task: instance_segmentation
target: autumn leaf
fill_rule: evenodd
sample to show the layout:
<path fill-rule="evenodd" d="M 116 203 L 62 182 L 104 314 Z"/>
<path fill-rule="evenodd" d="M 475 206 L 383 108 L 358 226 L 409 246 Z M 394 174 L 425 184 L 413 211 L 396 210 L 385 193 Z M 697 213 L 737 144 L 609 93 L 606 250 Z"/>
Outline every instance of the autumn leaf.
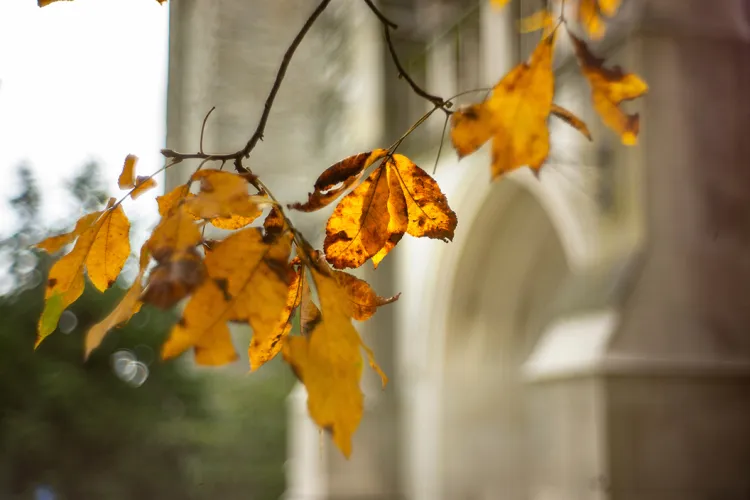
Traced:
<path fill-rule="evenodd" d="M 72 242 L 91 226 L 99 217 L 102 214 L 102 210 L 83 215 L 77 222 L 73 231 L 54 236 L 49 237 L 39 243 L 36 244 L 35 247 L 46 251 L 51 254 L 57 252 L 66 245 Z"/>
<path fill-rule="evenodd" d="M 278 207 L 273 207 L 266 218 L 263 225 L 266 241 L 270 241 L 276 238 L 282 234 L 286 226 L 286 223 L 283 215 L 281 211 Z"/>
<path fill-rule="evenodd" d="M 258 344 L 267 345 L 268 339 L 274 336 L 281 311 L 285 308 L 288 292 L 288 261 L 291 248 L 291 234 L 277 239 L 271 243 L 264 242 L 262 231 L 257 228 L 248 228 L 234 233 L 217 244 L 205 257 L 206 272 L 209 278 L 193 296 L 189 302 L 182 320 L 174 329 L 164 351 L 170 357 L 192 346 L 196 347 L 196 360 L 200 365 L 199 348 L 211 353 L 211 343 L 205 336 L 222 338 L 226 321 L 248 321 L 253 330 L 253 337 Z M 213 354 L 205 354 L 211 365 L 216 359 Z"/>
<path fill-rule="evenodd" d="M 366 281 L 360 279 L 348 273 L 340 271 L 333 271 L 333 276 L 347 297 L 347 301 L 343 304 L 348 316 L 359 321 L 365 321 L 374 315 L 378 307 L 395 302 L 399 298 L 400 294 L 392 297 L 386 298 L 378 296 Z"/>
<path fill-rule="evenodd" d="M 554 88 L 552 62 L 555 33 L 550 36 L 542 39 L 528 61 L 516 66 L 495 86 L 491 97 L 483 103 L 455 112 L 452 116 L 451 139 L 460 158 L 472 153 L 492 137 L 492 179 L 526 165 L 538 172 L 548 156 L 550 146 L 547 119 L 551 111 Z"/>
<path fill-rule="evenodd" d="M 168 339 L 162 347 L 162 358 L 166 360 L 177 357 L 189 348 L 194 348 L 195 362 L 200 365 L 211 366 L 220 366 L 237 360 L 238 356 L 235 350 L 227 323 L 227 312 L 229 305 L 226 295 L 213 280 L 207 279 L 194 293 L 187 304 L 182 317 L 171 331 Z"/>
<path fill-rule="evenodd" d="M 204 265 L 195 247 L 201 242 L 201 234 L 197 224 L 185 205 L 178 205 L 164 217 L 154 230 L 146 244 L 149 252 L 157 262 L 157 266 L 150 273 L 147 287 L 143 295 L 143 301 L 164 309 L 170 308 L 193 291 L 203 282 L 205 275 Z"/>
<path fill-rule="evenodd" d="M 375 162 L 386 155 L 387 151 L 382 148 L 371 151 L 350 156 L 326 169 L 318 178 L 314 185 L 314 192 L 308 194 L 308 200 L 305 204 L 296 203 L 289 205 L 289 208 L 305 212 L 310 212 L 318 210 L 328 205 L 337 198 L 360 178 L 363 172 Z"/>
<path fill-rule="evenodd" d="M 369 177 L 339 202 L 327 224 L 324 245 L 326 258 L 335 268 L 358 267 L 372 257 L 376 266 L 400 239 L 405 232 L 416 237 L 427 237 L 451 241 L 457 222 L 455 214 L 450 208 L 445 197 L 434 180 L 405 156 L 396 154 L 373 171 Z"/>
<path fill-rule="evenodd" d="M 551 108 L 551 114 L 562 120 L 569 125 L 577 130 L 590 141 L 592 140 L 591 134 L 585 122 L 568 110 L 554 103 Z"/>
<path fill-rule="evenodd" d="M 268 198 L 261 196 L 249 196 L 248 191 L 249 183 L 242 177 L 234 173 L 217 170 L 207 169 L 196 172 L 192 177 L 193 181 L 200 181 L 200 190 L 198 194 L 185 198 L 185 203 L 190 211 L 196 216 L 203 219 L 209 219 L 214 226 L 224 229 L 238 229 L 246 226 L 254 221 L 262 212 L 260 205 L 265 205 L 269 203 Z"/>
<path fill-rule="evenodd" d="M 281 351 L 282 347 L 292 328 L 292 319 L 295 311 L 301 305 L 304 288 L 309 302 L 309 288 L 303 266 L 298 265 L 296 271 L 289 267 L 290 283 L 287 290 L 286 302 L 279 316 L 278 323 L 271 335 L 261 336 L 253 335 L 248 351 L 251 369 L 253 372 L 272 359 Z"/>
<path fill-rule="evenodd" d="M 170 215 L 173 209 L 179 205 L 181 200 L 185 199 L 186 197 L 191 196 L 189 186 L 185 184 L 182 184 L 161 196 L 156 197 L 159 214 L 163 217 Z M 199 220 L 199 217 L 193 216 L 194 220 Z"/>
<path fill-rule="evenodd" d="M 118 187 L 124 190 L 131 189 L 130 198 L 135 199 L 145 192 L 157 185 L 155 180 L 150 176 L 136 176 L 135 174 L 138 157 L 131 154 L 126 157 L 121 173 L 118 179 Z"/>
<path fill-rule="evenodd" d="M 543 8 L 538 11 L 530 15 L 523 18 L 519 21 L 519 31 L 522 33 L 529 33 L 541 30 L 545 30 L 545 37 L 549 34 L 548 30 L 554 26 L 556 20 L 547 8 Z"/>
<path fill-rule="evenodd" d="M 577 18 L 579 23 L 589 37 L 593 40 L 601 40 L 606 32 L 605 17 L 610 18 L 614 16 L 619 8 L 622 0 L 579 0 Z"/>
<path fill-rule="evenodd" d="M 510 0 L 490 0 L 491 5 L 496 8 L 502 8 L 508 4 Z"/>
<path fill-rule="evenodd" d="M 102 219 L 102 223 L 89 250 L 86 260 L 86 265 L 89 277 L 94 286 L 102 292 L 112 286 L 119 275 L 130 253 L 130 245 L 129 236 L 130 224 L 120 204 L 106 212 Z"/>
<path fill-rule="evenodd" d="M 135 155 L 131 154 L 127 155 L 120 175 L 118 179 L 118 187 L 124 190 L 133 188 L 135 184 L 135 169 L 138 159 Z"/>
<path fill-rule="evenodd" d="M 108 332 L 119 325 L 128 321 L 140 308 L 140 298 L 143 288 L 143 277 L 150 258 L 149 252 L 145 243 L 140 252 L 139 272 L 130 288 L 118 304 L 107 317 L 90 328 L 86 334 L 85 343 L 84 359 L 87 359 L 91 352 L 99 346 Z"/>
<path fill-rule="evenodd" d="M 574 44 L 579 64 L 592 89 L 592 96 L 594 107 L 606 125 L 620 135 L 622 143 L 626 145 L 636 145 L 639 131 L 639 114 L 627 115 L 620 107 L 620 103 L 646 95 L 648 88 L 647 84 L 636 75 L 631 73 L 625 73 L 621 68 L 617 66 L 610 69 L 603 66 L 604 60 L 594 56 L 583 41 L 571 34 L 571 38 Z"/>
<path fill-rule="evenodd" d="M 382 165 L 371 173 L 369 177 L 343 199 L 336 207 L 327 224 L 324 248 L 327 259 L 335 268 L 358 267 L 380 251 L 388 238 L 388 227 L 389 217 L 387 207 L 390 191 L 386 170 Z"/>
<path fill-rule="evenodd" d="M 363 363 L 360 349 L 363 344 L 348 315 L 348 300 L 345 292 L 333 275 L 324 273 L 314 267 L 310 267 L 321 305 L 321 316 L 308 335 L 289 337 L 283 347 L 283 355 L 307 389 L 308 397 L 308 408 L 311 416 L 318 426 L 331 432 L 336 445 L 347 458 L 352 450 L 352 437 L 362 419 L 364 399 L 360 386 Z"/>
<path fill-rule="evenodd" d="M 115 280 L 129 254 L 130 248 L 128 237 L 129 224 L 120 205 L 114 206 L 114 199 L 110 199 L 108 207 L 95 222 L 90 224 L 78 237 L 72 250 L 53 264 L 48 275 L 45 291 L 45 306 L 38 324 L 36 347 L 49 335 L 54 331 L 62 312 L 80 297 L 84 288 L 84 270 L 86 269 L 92 282 L 101 290 L 106 290 Z M 81 219 L 89 222 L 95 216 L 91 214 Z"/>

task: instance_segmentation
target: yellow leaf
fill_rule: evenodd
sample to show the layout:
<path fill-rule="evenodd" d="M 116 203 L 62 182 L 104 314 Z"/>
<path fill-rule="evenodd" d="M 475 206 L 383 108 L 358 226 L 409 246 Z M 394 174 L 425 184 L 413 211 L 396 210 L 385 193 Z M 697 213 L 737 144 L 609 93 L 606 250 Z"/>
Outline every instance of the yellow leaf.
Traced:
<path fill-rule="evenodd" d="M 178 186 L 169 192 L 161 196 L 156 197 L 156 202 L 157 200 L 159 214 L 163 217 L 167 216 L 179 203 L 183 199 L 189 196 L 191 196 L 189 192 L 189 186 L 183 184 L 183 185 Z M 199 219 L 198 217 L 194 217 L 195 221 Z"/>
<path fill-rule="evenodd" d="M 258 196 L 249 196 L 248 191 L 249 183 L 242 177 L 233 173 L 209 169 L 197 171 L 193 176 L 192 180 L 200 180 L 200 191 L 197 195 L 186 198 L 185 203 L 193 214 L 204 219 L 212 219 L 212 224 L 227 224 L 223 227 L 229 229 L 236 229 L 245 226 L 257 218 L 262 213 L 257 203 L 267 203 L 269 199 Z M 222 221 L 213 220 L 219 218 L 226 219 Z"/>
<path fill-rule="evenodd" d="M 118 187 L 121 189 L 132 189 L 135 185 L 135 169 L 138 158 L 137 156 L 131 154 L 127 155 L 120 175 L 118 179 Z"/>
<path fill-rule="evenodd" d="M 615 15 L 619 8 L 622 0 L 599 0 L 599 8 L 603 15 L 608 17 L 612 17 Z"/>
<path fill-rule="evenodd" d="M 375 268 L 406 232 L 413 236 L 451 240 L 457 223 L 456 215 L 450 208 L 445 197 L 434 180 L 405 156 L 396 153 L 372 172 L 369 177 L 338 204 L 327 223 L 324 249 L 327 260 L 334 268 L 358 267 L 372 257 Z"/>
<path fill-rule="evenodd" d="M 585 122 L 568 110 L 556 104 L 553 104 L 551 110 L 551 114 L 559 118 L 580 132 L 590 141 L 592 140 L 591 134 Z"/>
<path fill-rule="evenodd" d="M 34 246 L 50 253 L 56 252 L 66 245 L 72 242 L 91 226 L 98 218 L 102 213 L 102 211 L 96 211 L 82 216 L 77 222 L 73 231 L 47 238 Z"/>
<path fill-rule="evenodd" d="M 281 210 L 277 207 L 273 207 L 266 218 L 263 225 L 266 241 L 270 241 L 281 235 L 286 227 L 286 223 Z"/>
<path fill-rule="evenodd" d="M 373 266 L 377 269 L 379 264 L 401 239 L 407 230 L 409 220 L 406 200 L 397 171 L 392 168 L 387 168 L 387 173 L 390 191 L 387 208 L 390 219 L 387 227 L 388 237 L 384 245 L 372 259 Z"/>
<path fill-rule="evenodd" d="M 129 232 L 130 224 L 120 204 L 104 213 L 100 228 L 97 232 L 86 258 L 86 266 L 90 280 L 101 292 L 112 286 L 119 275 L 130 252 Z"/>
<path fill-rule="evenodd" d="M 599 9 L 597 4 L 597 0 L 579 0 L 578 11 L 578 21 L 583 29 L 592 40 L 598 40 L 602 39 L 605 33 L 606 29 L 604 22 L 600 15 Z"/>
<path fill-rule="evenodd" d="M 361 341 L 346 312 L 346 296 L 334 279 L 311 267 L 311 272 L 320 298 L 322 317 L 308 336 L 289 337 L 283 348 L 284 356 L 308 391 L 308 409 L 313 420 L 322 428 L 332 432 L 334 442 L 346 457 L 350 456 L 352 448 L 352 437 L 358 426 L 363 413 L 363 395 L 360 388 L 362 369 Z"/>
<path fill-rule="evenodd" d="M 89 329 L 86 335 L 85 344 L 84 359 L 87 359 L 91 352 L 99 346 L 108 332 L 119 325 L 128 321 L 140 308 L 140 296 L 143 289 L 143 285 L 142 280 L 149 261 L 149 256 L 147 246 L 145 245 L 141 248 L 140 265 L 139 273 L 130 288 L 115 308 L 109 315 Z"/>
<path fill-rule="evenodd" d="M 327 259 L 335 268 L 358 267 L 380 251 L 388 238 L 388 226 L 389 218 L 387 206 L 390 191 L 385 168 L 381 165 L 363 182 L 337 205 L 327 224 L 324 248 Z"/>
<path fill-rule="evenodd" d="M 263 348 L 272 345 L 277 338 L 279 319 L 288 305 L 290 276 L 288 262 L 291 249 L 291 234 L 280 237 L 269 243 L 264 241 L 262 232 L 256 228 L 249 228 L 236 232 L 217 244 L 206 257 L 205 261 L 207 272 L 211 279 L 221 284 L 222 288 L 230 299 L 227 313 L 231 319 L 248 321 L 253 330 L 251 349 L 257 349 L 271 356 L 272 349 Z"/>
<path fill-rule="evenodd" d="M 135 182 L 134 188 L 130 195 L 132 199 L 135 199 L 145 192 L 153 188 L 157 185 L 156 181 L 151 177 L 145 176 L 138 176 Z"/>
<path fill-rule="evenodd" d="M 305 204 L 295 203 L 288 206 L 293 209 L 305 212 L 310 212 L 318 210 L 326 206 L 336 199 L 359 179 L 364 171 L 376 161 L 384 157 L 388 152 L 383 149 L 377 149 L 372 151 L 350 156 L 326 169 L 319 177 L 314 184 L 314 192 L 308 194 L 308 200 Z"/>
<path fill-rule="evenodd" d="M 399 298 L 400 294 L 387 298 L 381 297 L 377 295 L 367 282 L 345 272 L 339 271 L 334 271 L 333 275 L 339 285 L 346 295 L 348 300 L 342 305 L 346 311 L 347 316 L 359 321 L 365 321 L 375 314 L 378 307 L 394 302 Z"/>
<path fill-rule="evenodd" d="M 445 196 L 441 191 L 437 183 L 424 171 L 403 155 L 395 154 L 388 163 L 388 168 L 393 172 L 400 182 L 406 203 L 408 216 L 407 233 L 415 237 L 426 237 L 448 241 L 452 240 L 457 223 L 456 214 L 450 209 Z"/>
<path fill-rule="evenodd" d="M 502 8 L 508 4 L 510 0 L 490 0 L 491 5 L 496 8 Z"/>
<path fill-rule="evenodd" d="M 80 297 L 84 289 L 84 268 L 87 257 L 101 228 L 113 211 L 109 210 L 79 236 L 72 250 L 54 263 L 50 270 L 45 289 L 45 307 L 38 324 L 38 332 L 35 347 L 39 345 L 43 340 L 55 330 L 61 313 Z"/>
<path fill-rule="evenodd" d="M 639 114 L 628 115 L 619 107 L 622 102 L 634 99 L 645 95 L 648 90 L 647 84 L 636 75 L 631 73 L 624 73 L 620 67 L 607 68 L 603 66 L 604 60 L 596 57 L 591 53 L 585 43 L 571 34 L 580 66 L 592 89 L 592 96 L 594 107 L 606 125 L 620 135 L 622 143 L 626 145 L 633 145 L 637 143 L 637 137 L 639 130 Z"/>
<path fill-rule="evenodd" d="M 303 287 L 307 288 L 304 267 L 298 266 L 297 271 L 289 270 L 291 280 L 287 290 L 286 303 L 282 310 L 276 327 L 273 333 L 264 337 L 253 335 L 248 351 L 251 369 L 253 372 L 275 357 L 280 351 L 292 327 L 292 319 L 294 312 L 300 305 L 303 295 Z"/>
<path fill-rule="evenodd" d="M 555 33 L 542 39 L 533 53 L 528 63 L 521 63 L 504 76 L 494 88 L 492 96 L 486 102 L 455 112 L 452 116 L 451 139 L 460 157 L 474 152 L 492 136 L 492 179 L 497 178 L 505 173 L 526 165 L 538 172 L 549 154 L 549 135 L 547 120 L 551 110 L 554 87 L 554 77 L 552 69 L 552 62 Z"/>
<path fill-rule="evenodd" d="M 225 295 L 213 280 L 207 279 L 195 292 L 186 306 L 182 317 L 171 331 L 168 339 L 162 347 L 162 359 L 169 359 L 174 358 L 190 348 L 194 349 L 196 363 L 200 365 L 213 366 L 219 366 L 238 360 L 227 323 L 226 313 L 220 314 L 228 309 L 228 303 Z"/>
<path fill-rule="evenodd" d="M 549 28 L 553 27 L 556 21 L 556 20 L 546 8 L 544 8 L 524 18 L 519 21 L 519 31 L 522 33 L 529 33 L 541 30 L 545 30 L 545 36 L 549 34 L 548 32 Z"/>
<path fill-rule="evenodd" d="M 259 228 L 249 228 L 237 232 L 215 245 L 205 258 L 205 265 L 208 278 L 194 294 L 188 304 L 182 319 L 173 330 L 163 352 L 166 357 L 173 357 L 190 347 L 195 347 L 196 361 L 200 364 L 220 364 L 228 359 L 224 339 L 228 334 L 226 321 L 246 320 L 253 329 L 253 336 L 258 344 L 269 345 L 277 327 L 280 315 L 285 306 L 288 288 L 288 260 L 291 249 L 291 234 L 286 237 L 280 237 L 270 244 L 265 243 Z M 214 341 L 219 344 L 215 349 L 211 345 Z"/>
<path fill-rule="evenodd" d="M 143 301 L 163 309 L 170 308 L 190 293 L 203 282 L 205 275 L 203 263 L 195 248 L 201 241 L 200 230 L 184 204 L 171 209 L 155 229 L 146 244 L 148 250 L 158 263 L 149 275 L 147 288 L 143 295 Z"/>

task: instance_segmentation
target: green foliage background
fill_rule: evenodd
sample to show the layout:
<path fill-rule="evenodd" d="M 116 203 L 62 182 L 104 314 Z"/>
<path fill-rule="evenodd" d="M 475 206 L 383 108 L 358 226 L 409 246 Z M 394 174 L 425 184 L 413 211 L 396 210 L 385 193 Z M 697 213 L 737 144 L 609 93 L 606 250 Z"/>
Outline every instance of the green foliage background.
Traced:
<path fill-rule="evenodd" d="M 12 264 L 5 271 L 19 282 L 13 291 L 0 298 L 0 498 L 33 498 L 34 488 L 46 484 L 64 499 L 211 499 L 215 498 L 276 499 L 283 493 L 286 446 L 285 400 L 294 379 L 280 363 L 272 363 L 251 376 L 240 370 L 196 370 L 188 359 L 165 363 L 158 360 L 160 346 L 177 316 L 146 306 L 127 325 L 111 333 L 87 362 L 83 361 L 83 335 L 90 326 L 108 313 L 125 290 L 115 287 L 103 295 L 88 285 L 82 298 L 69 309 L 77 320 L 75 328 L 67 334 L 57 331 L 33 351 L 37 321 L 43 306 L 43 277 L 53 261 L 46 254 L 24 251 L 24 232 L 36 222 L 41 197 L 27 168 L 18 170 L 23 192 L 11 200 L 22 225 L 18 233 L 0 242 L 0 249 L 11 255 Z M 112 368 L 111 354 L 120 349 L 129 349 L 150 368 L 146 382 L 137 387 L 119 378 Z M 95 203 L 103 196 L 94 179 L 99 171 L 90 164 L 68 184 L 71 195 L 85 204 Z M 31 254 L 36 256 L 36 269 L 23 269 Z"/>

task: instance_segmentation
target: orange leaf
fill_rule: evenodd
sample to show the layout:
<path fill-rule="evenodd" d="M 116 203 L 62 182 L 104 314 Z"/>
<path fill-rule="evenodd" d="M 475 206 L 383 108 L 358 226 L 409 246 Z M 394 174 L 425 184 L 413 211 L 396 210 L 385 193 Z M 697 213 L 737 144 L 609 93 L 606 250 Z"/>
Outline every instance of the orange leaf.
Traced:
<path fill-rule="evenodd" d="M 138 158 L 137 156 L 131 154 L 127 155 L 120 175 L 118 179 L 118 187 L 121 189 L 132 189 L 135 185 L 135 169 Z"/>
<path fill-rule="evenodd" d="M 273 207 L 266 218 L 263 225 L 265 233 L 265 237 L 266 241 L 270 241 L 282 234 L 286 226 L 285 220 L 281 211 L 278 207 Z"/>
<path fill-rule="evenodd" d="M 125 225 L 129 226 L 120 206 L 106 209 L 96 221 L 80 234 L 72 250 L 53 264 L 48 275 L 45 291 L 45 306 L 38 324 L 38 332 L 35 348 L 56 329 L 59 318 L 63 311 L 79 298 L 84 288 L 84 267 L 88 268 L 93 283 L 106 289 L 110 282 L 116 278 L 122 266 L 119 262 L 124 243 L 121 238 Z M 114 254 L 103 261 L 102 250 L 109 241 L 115 248 Z M 127 243 L 126 259 L 129 252 L 129 242 Z M 114 199 L 110 199 L 109 208 L 114 203 Z M 124 237 L 127 241 L 127 232 Z"/>
<path fill-rule="evenodd" d="M 505 6 L 509 3 L 510 0 L 490 0 L 491 5 L 496 8 L 501 8 Z"/>
<path fill-rule="evenodd" d="M 592 96 L 594 107 L 606 125 L 620 135 L 622 143 L 626 145 L 633 145 L 637 143 L 637 137 L 639 130 L 639 114 L 628 115 L 619 107 L 622 102 L 634 99 L 645 95 L 648 90 L 647 84 L 636 75 L 631 73 L 624 73 L 620 67 L 607 68 L 603 66 L 604 60 L 596 57 L 591 53 L 585 43 L 571 34 L 580 66 L 592 89 Z"/>
<path fill-rule="evenodd" d="M 398 173 L 392 168 L 387 168 L 387 173 L 390 191 L 387 207 L 390 219 L 387 227 L 388 237 L 383 247 L 372 258 L 372 262 L 375 269 L 379 264 L 401 239 L 407 230 L 408 224 L 408 210 L 403 189 L 402 189 Z"/>
<path fill-rule="evenodd" d="M 400 182 L 406 203 L 408 216 L 407 233 L 415 237 L 426 237 L 448 241 L 452 240 L 457 223 L 456 214 L 450 209 L 445 196 L 441 191 L 436 181 L 405 156 L 396 153 L 388 163 L 388 168 L 393 172 Z"/>
<path fill-rule="evenodd" d="M 157 185 L 156 181 L 151 177 L 145 176 L 138 176 L 135 182 L 134 188 L 130 195 L 132 199 L 135 199 L 145 192 L 153 188 Z"/>
<path fill-rule="evenodd" d="M 156 197 L 156 201 L 157 201 L 159 214 L 163 217 L 169 215 L 172 210 L 185 198 L 192 196 L 189 191 L 189 186 L 183 184 L 178 186 L 169 192 L 161 196 Z M 199 220 L 198 216 L 193 219 Z"/>
<path fill-rule="evenodd" d="M 606 31 L 606 27 L 603 17 L 613 17 L 619 8 L 622 0 L 579 0 L 578 11 L 578 22 L 590 38 L 594 40 L 602 39 Z"/>
<path fill-rule="evenodd" d="M 201 241 L 200 230 L 184 204 L 177 206 L 157 225 L 146 244 L 149 251 L 158 264 L 149 275 L 148 286 L 143 296 L 143 301 L 164 309 L 171 307 L 202 283 L 205 275 L 203 263 L 195 248 Z"/>
<path fill-rule="evenodd" d="M 339 271 L 334 271 L 333 276 L 346 294 L 348 300 L 343 304 L 348 316 L 356 320 L 361 321 L 367 320 L 374 315 L 378 307 L 394 302 L 399 298 L 400 294 L 389 298 L 379 297 L 373 290 L 367 282 L 345 272 Z"/>
<path fill-rule="evenodd" d="M 349 457 L 352 449 L 352 437 L 358 426 L 363 413 L 363 395 L 359 385 L 363 366 L 360 348 L 362 343 L 347 314 L 347 296 L 333 277 L 310 268 L 320 298 L 322 315 L 308 336 L 289 337 L 283 348 L 284 356 L 308 391 L 308 408 L 311 416 L 318 426 L 331 432 L 335 443 L 345 457 Z"/>
<path fill-rule="evenodd" d="M 300 305 L 303 295 L 302 289 L 307 287 L 309 295 L 309 288 L 306 281 L 303 267 L 298 266 L 297 272 L 289 269 L 291 281 L 287 289 L 286 304 L 282 310 L 276 327 L 273 334 L 264 337 L 254 336 L 251 340 L 248 352 L 251 370 L 255 371 L 261 366 L 275 357 L 281 349 L 292 327 L 292 319 L 294 312 Z"/>
<path fill-rule="evenodd" d="M 550 146 L 547 119 L 550 113 L 554 91 L 554 77 L 552 69 L 552 60 L 555 37 L 555 33 L 542 39 L 533 53 L 528 63 L 521 63 L 504 76 L 494 88 L 492 96 L 486 102 L 455 112 L 452 116 L 451 139 L 460 157 L 474 152 L 492 136 L 492 179 L 497 178 L 505 173 L 526 165 L 535 170 L 539 170 L 547 158 Z"/>
<path fill-rule="evenodd" d="M 140 308 L 140 296 L 143 289 L 142 279 L 150 258 L 145 243 L 141 250 L 139 273 L 131 287 L 115 308 L 111 311 L 109 315 L 89 329 L 86 335 L 85 344 L 84 359 L 87 359 L 91 352 L 99 346 L 108 332 L 119 325 L 128 321 Z"/>
<path fill-rule="evenodd" d="M 218 217 L 230 219 L 234 216 L 239 216 L 250 222 L 259 216 L 261 211 L 258 207 L 258 202 L 267 203 L 269 199 L 258 196 L 249 196 L 248 191 L 249 183 L 242 177 L 233 173 L 216 170 L 200 170 L 193 175 L 192 180 L 200 180 L 200 192 L 193 197 L 187 198 L 185 202 L 191 211 L 197 216 L 204 219 L 213 219 Z"/>
<path fill-rule="evenodd" d="M 291 234 L 268 243 L 264 241 L 262 232 L 256 228 L 249 228 L 234 233 L 216 245 L 206 257 L 205 261 L 208 274 L 213 280 L 221 282 L 226 294 L 231 297 L 229 315 L 232 320 L 247 320 L 253 330 L 253 338 L 251 346 L 270 346 L 275 338 L 280 316 L 288 304 L 290 274 L 288 263 L 291 246 Z"/>
<path fill-rule="evenodd" d="M 56 252 L 66 245 L 73 241 L 96 222 L 96 221 L 103 211 L 97 211 L 82 216 L 77 222 L 73 231 L 47 238 L 34 246 L 36 247 L 44 250 L 51 254 Z"/>
<path fill-rule="evenodd" d="M 376 161 L 384 157 L 388 152 L 383 149 L 377 149 L 372 151 L 350 156 L 326 169 L 319 177 L 314 184 L 314 192 L 308 194 L 308 200 L 305 204 L 295 203 L 288 206 L 293 209 L 305 212 L 310 212 L 318 210 L 326 206 L 336 199 L 359 179 L 364 171 Z"/>
<path fill-rule="evenodd" d="M 102 219 L 102 225 L 97 232 L 86 259 L 86 266 L 90 280 L 98 290 L 104 291 L 111 287 L 120 273 L 130 253 L 130 244 L 129 237 L 130 223 L 125 214 L 121 205 L 117 206 L 107 211 Z"/>
<path fill-rule="evenodd" d="M 196 363 L 200 365 L 213 366 L 219 366 L 238 360 L 237 356 L 226 321 L 226 315 L 220 312 L 228 310 L 229 305 L 225 294 L 213 280 L 207 279 L 195 292 L 186 306 L 182 317 L 171 331 L 168 339 L 162 347 L 162 359 L 169 359 L 174 358 L 190 348 L 194 349 Z"/>
<path fill-rule="evenodd" d="M 363 182 L 337 205 L 327 224 L 324 248 L 327 259 L 335 268 L 358 267 L 381 250 L 389 236 L 387 231 L 389 220 L 387 205 L 390 191 L 385 169 L 382 164 Z"/>
<path fill-rule="evenodd" d="M 592 140 L 591 134 L 585 122 L 568 110 L 556 104 L 553 104 L 551 110 L 551 114 L 557 117 L 580 132 L 590 141 Z"/>
<path fill-rule="evenodd" d="M 324 247 L 326 258 L 334 268 L 358 267 L 372 257 L 375 268 L 406 232 L 413 236 L 451 240 L 457 223 L 456 215 L 450 208 L 445 197 L 434 180 L 405 156 L 396 154 L 372 172 L 366 180 L 339 203 L 327 223 Z"/>
<path fill-rule="evenodd" d="M 528 33 L 540 30 L 545 30 L 545 36 L 549 35 L 548 30 L 555 25 L 556 20 L 547 8 L 543 8 L 538 11 L 530 15 L 523 18 L 519 21 L 519 31 L 522 33 Z"/>

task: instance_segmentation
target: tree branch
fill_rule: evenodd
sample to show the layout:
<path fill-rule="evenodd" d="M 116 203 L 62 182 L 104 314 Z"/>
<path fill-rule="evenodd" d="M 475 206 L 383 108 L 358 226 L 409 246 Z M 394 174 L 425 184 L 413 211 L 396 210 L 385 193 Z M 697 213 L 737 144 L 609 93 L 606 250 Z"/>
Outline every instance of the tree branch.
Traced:
<path fill-rule="evenodd" d="M 453 105 L 450 101 L 429 93 L 419 86 L 411 77 L 404 68 L 399 59 L 392 41 L 390 31 L 399 27 L 384 15 L 374 4 L 372 0 L 364 0 L 367 5 L 380 21 L 383 26 L 385 39 L 392 59 L 399 73 L 399 78 L 405 79 L 415 93 L 421 97 L 427 100 L 437 107 L 443 110 L 448 115 L 452 113 L 448 109 Z"/>
<path fill-rule="evenodd" d="M 277 73 L 275 81 L 264 105 L 264 110 L 257 127 L 254 133 L 242 151 L 242 156 L 247 157 L 254 148 L 259 140 L 263 138 L 264 131 L 274 100 L 286 73 L 286 71 L 297 48 L 315 21 L 326 8 L 331 0 L 322 0 L 318 6 L 308 19 L 287 50 Z"/>
<path fill-rule="evenodd" d="M 263 139 L 264 131 L 275 99 L 290 63 L 296 50 L 316 20 L 328 6 L 331 0 L 322 0 L 318 6 L 311 14 L 286 51 L 276 75 L 275 80 L 264 105 L 264 109 L 255 131 L 243 148 L 233 153 L 214 154 L 204 153 L 202 146 L 202 136 L 199 153 L 181 153 L 168 148 L 162 149 L 161 154 L 166 158 L 173 159 L 177 162 L 189 159 L 199 159 L 213 161 L 233 161 L 236 170 L 241 173 L 250 174 L 249 170 L 242 165 L 242 159 L 247 158 L 259 141 Z M 201 136 L 207 119 L 213 109 L 204 118 Z"/>

